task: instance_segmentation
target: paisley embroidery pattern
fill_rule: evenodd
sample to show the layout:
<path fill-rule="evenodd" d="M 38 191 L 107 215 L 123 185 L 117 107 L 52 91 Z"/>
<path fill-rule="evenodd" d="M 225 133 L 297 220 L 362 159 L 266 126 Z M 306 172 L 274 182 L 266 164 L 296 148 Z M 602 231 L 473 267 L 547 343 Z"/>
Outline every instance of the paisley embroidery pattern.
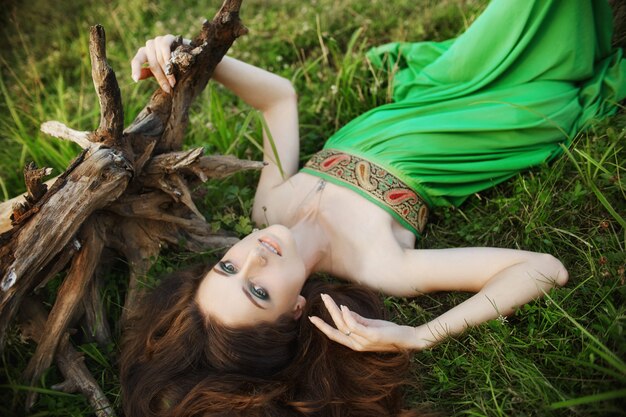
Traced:
<path fill-rule="evenodd" d="M 305 168 L 324 173 L 339 179 L 364 191 L 404 219 L 408 224 L 420 233 L 424 230 L 427 221 L 429 209 L 424 200 L 401 180 L 383 168 L 362 158 L 332 149 L 325 149 L 315 154 L 305 165 Z"/>
<path fill-rule="evenodd" d="M 375 190 L 379 182 L 371 176 L 370 163 L 363 160 L 356 163 L 355 170 L 355 174 L 357 181 L 361 187 L 367 191 L 371 191 Z"/>

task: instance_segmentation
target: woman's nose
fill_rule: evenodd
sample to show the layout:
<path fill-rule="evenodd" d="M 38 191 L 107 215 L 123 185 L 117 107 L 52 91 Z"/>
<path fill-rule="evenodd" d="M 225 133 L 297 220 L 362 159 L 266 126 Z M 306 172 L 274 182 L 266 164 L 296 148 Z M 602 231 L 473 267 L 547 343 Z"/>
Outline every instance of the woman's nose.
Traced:
<path fill-rule="evenodd" d="M 246 262 L 244 266 L 244 270 L 248 271 L 252 268 L 257 267 L 262 267 L 266 265 L 267 261 L 262 249 L 260 248 L 255 248 L 249 252 Z"/>

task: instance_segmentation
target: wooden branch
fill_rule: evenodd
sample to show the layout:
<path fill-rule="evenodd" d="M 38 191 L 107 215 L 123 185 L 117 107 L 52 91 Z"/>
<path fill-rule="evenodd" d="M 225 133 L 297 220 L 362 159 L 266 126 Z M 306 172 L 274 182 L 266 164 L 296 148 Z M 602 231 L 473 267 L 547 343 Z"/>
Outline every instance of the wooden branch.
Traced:
<path fill-rule="evenodd" d="M 11 217 L 14 211 L 15 211 L 14 207 L 19 204 L 23 204 L 26 203 L 25 195 L 21 195 L 0 203 L 0 236 L 12 228 L 12 224 Z M 58 177 L 55 177 L 44 182 L 45 186 L 49 188 L 55 182 Z"/>
<path fill-rule="evenodd" d="M 37 202 L 41 200 L 47 191 L 48 187 L 46 184 L 42 183 L 42 178 L 50 174 L 51 172 L 51 168 L 46 168 L 38 169 L 34 162 L 30 162 L 24 169 L 24 177 L 27 189 L 27 194 L 25 195 L 22 203 L 13 204 L 11 218 L 12 223 L 20 223 L 37 211 L 33 209 Z"/>
<path fill-rule="evenodd" d="M 76 143 L 83 149 L 87 148 L 93 144 L 92 142 L 94 139 L 92 132 L 74 130 L 57 121 L 49 121 L 42 123 L 40 129 L 42 132 L 57 138 L 70 141 Z"/>
<path fill-rule="evenodd" d="M 106 42 L 105 31 L 101 25 L 95 25 L 90 28 L 90 53 L 92 68 L 92 76 L 95 88 L 100 102 L 101 114 L 100 124 L 96 132 L 96 137 L 110 146 L 115 145 L 121 146 L 122 135 L 123 131 L 123 110 L 120 90 L 116 79 L 115 74 L 108 64 L 106 56 L 105 40 Z"/>
<path fill-rule="evenodd" d="M 104 28 L 95 25 L 90 31 L 90 53 L 93 79 L 101 109 L 100 125 L 95 132 L 77 132 L 57 122 L 43 123 L 42 131 L 79 144 L 84 150 L 47 190 L 40 182 L 45 171 L 30 169 L 29 191 L 8 230 L 5 221 L 0 219 L 0 297 L 0 350 L 4 345 L 6 329 L 28 293 L 43 286 L 53 276 L 71 264 L 46 323 L 38 333 L 38 346 L 25 372 L 32 385 L 55 357 L 67 380 L 56 387 L 71 390 L 79 389 L 88 396 L 98 415 L 112 415 L 110 406 L 80 360 L 79 366 L 67 338 L 67 326 L 84 312 L 90 330 L 99 342 L 107 342 L 110 332 L 104 321 L 103 303 L 99 295 L 99 284 L 91 277 L 101 261 L 100 256 L 105 249 L 117 250 L 128 261 L 130 276 L 123 317 L 126 317 L 141 295 L 142 280 L 164 245 L 174 245 L 193 251 L 227 247 L 237 242 L 237 238 L 215 233 L 195 205 L 191 191 L 198 183 L 246 169 L 260 169 L 264 164 L 253 161 L 240 161 L 233 157 L 203 156 L 203 148 L 181 151 L 191 103 L 205 87 L 215 68 L 236 38 L 246 32 L 238 17 L 241 0 L 226 0 L 212 22 L 206 22 L 193 45 L 176 45 L 172 67 L 178 81 L 171 95 L 157 89 L 146 106 L 127 129 L 123 130 L 123 112 L 120 92 L 114 73 L 107 63 Z M 8 203 L 0 206 L 0 212 L 4 213 Z M 81 374 L 72 374 L 81 365 Z M 27 401 L 35 400 L 32 393 Z"/>
<path fill-rule="evenodd" d="M 195 216 L 203 221 L 207 220 L 200 212 L 193 201 L 189 188 L 187 184 L 179 174 L 172 174 L 163 178 L 162 185 L 167 186 L 163 191 L 171 190 L 171 195 L 174 199 L 174 201 L 184 204 Z"/>
<path fill-rule="evenodd" d="M 144 219 L 139 220 L 130 218 L 116 219 L 112 216 L 107 219 L 101 217 L 100 221 L 116 222 L 118 227 L 114 229 L 107 228 L 107 240 L 108 244 L 122 254 L 127 260 L 129 268 L 129 282 L 122 315 L 123 324 L 141 297 L 141 282 L 145 281 L 145 276 L 159 254 L 162 244 L 158 231 L 160 226 Z"/>
<path fill-rule="evenodd" d="M 32 290 L 36 292 L 44 287 L 52 278 L 65 269 L 65 267 L 69 264 L 73 257 L 80 249 L 81 245 L 77 238 L 71 240 L 48 266 L 40 271 L 42 272 L 41 276 L 34 280 L 39 284 Z"/>
<path fill-rule="evenodd" d="M 50 168 L 44 168 L 38 169 L 34 162 L 30 162 L 24 169 L 24 175 L 27 188 L 27 194 L 25 198 L 28 203 L 32 206 L 36 204 L 45 194 L 48 186 L 42 183 L 42 178 L 49 175 L 53 170 Z"/>
<path fill-rule="evenodd" d="M 85 296 L 82 301 L 83 307 L 85 314 L 84 319 L 87 330 L 87 334 L 88 340 L 94 340 L 100 347 L 104 347 L 111 342 L 111 331 L 106 316 L 106 312 L 101 293 L 103 289 L 103 281 L 100 271 L 96 271 L 87 288 Z"/>
<path fill-rule="evenodd" d="M 46 332 L 41 337 L 36 350 L 25 371 L 24 376 L 32 386 L 38 381 L 41 375 L 51 364 L 60 339 L 67 328 L 83 298 L 90 280 L 93 275 L 99 260 L 103 247 L 103 242 L 95 229 L 93 222 L 86 222 L 81 230 L 80 237 L 82 247 L 73 261 L 70 270 L 58 292 L 56 300 L 46 323 Z"/>
<path fill-rule="evenodd" d="M 183 172 L 196 175 L 204 182 L 209 178 L 222 178 L 237 172 L 248 170 L 257 170 L 262 168 L 266 165 L 261 161 L 242 160 L 233 156 L 221 155 L 202 156 L 204 151 L 202 147 L 186 151 L 172 152 L 153 157 L 145 167 L 143 173 L 146 177 L 151 176 L 163 176 L 163 174 L 174 172 Z M 152 181 L 147 178 L 146 182 Z"/>
<path fill-rule="evenodd" d="M 149 102 L 136 117 L 134 121 L 124 130 L 124 134 L 128 136 L 136 135 L 140 135 L 148 137 L 160 138 L 160 136 L 163 132 L 171 112 L 171 96 L 165 93 L 159 88 L 153 94 Z M 172 149 L 167 149 L 159 147 L 155 150 L 160 153 Z"/>
<path fill-rule="evenodd" d="M 87 398 L 97 417 L 114 417 L 115 413 L 111 405 L 100 387 L 88 370 L 84 363 L 82 355 L 77 352 L 71 344 L 68 332 L 63 333 L 55 357 L 59 369 L 65 378 L 64 382 L 51 388 L 70 393 L 80 392 Z M 20 310 L 20 327 L 22 336 L 38 343 L 47 330 L 45 326 L 46 318 L 46 313 L 42 305 L 32 299 L 26 298 Z M 33 403 L 34 397 L 27 402 Z"/>
<path fill-rule="evenodd" d="M 37 215 L 32 218 L 17 231 L 13 229 L 0 237 L 7 239 L 0 247 L 0 326 L 0 350 L 4 345 L 4 338 L 6 327 L 15 313 L 21 298 L 37 285 L 35 274 L 49 264 L 76 233 L 81 225 L 94 211 L 107 205 L 118 198 L 123 192 L 129 180 L 131 171 L 125 158 L 113 149 L 97 148 L 91 153 L 65 178 L 60 178 L 61 184 L 55 189 L 57 183 L 40 204 Z"/>
<path fill-rule="evenodd" d="M 184 140 L 184 135 L 188 122 L 188 111 L 190 105 L 197 95 L 204 89 L 214 70 L 234 41 L 239 37 L 247 33 L 247 29 L 242 25 L 238 15 L 242 0 L 226 0 L 211 22 L 206 22 L 200 35 L 194 42 L 192 46 L 182 45 L 177 48 L 178 53 L 188 53 L 194 57 L 190 60 L 196 64 L 188 67 L 187 71 L 174 65 L 173 72 L 177 80 L 176 85 L 172 92 L 172 111 L 161 140 L 160 145 L 164 150 L 176 150 L 181 148 Z M 193 47 L 201 48 L 192 54 Z"/>
<path fill-rule="evenodd" d="M 258 170 L 264 167 L 267 164 L 261 161 L 241 160 L 232 156 L 218 155 L 200 157 L 197 167 L 210 178 L 217 179 L 226 177 L 233 174 L 233 173 L 248 170 Z M 193 166 L 189 168 L 193 169 Z"/>

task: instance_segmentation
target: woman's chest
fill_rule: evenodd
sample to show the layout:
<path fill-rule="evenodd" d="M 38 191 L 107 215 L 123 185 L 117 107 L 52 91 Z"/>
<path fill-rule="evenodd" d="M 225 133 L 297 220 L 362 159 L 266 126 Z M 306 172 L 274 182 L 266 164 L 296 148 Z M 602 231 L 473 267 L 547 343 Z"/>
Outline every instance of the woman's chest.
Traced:
<path fill-rule="evenodd" d="M 380 262 L 380 255 L 386 252 L 415 246 L 415 235 L 403 227 L 388 213 L 380 207 L 353 191 L 305 173 L 298 173 L 288 181 L 273 190 L 265 211 L 268 224 L 280 224 L 291 227 L 303 221 L 316 223 L 325 230 L 330 242 L 329 249 L 320 265 L 320 270 L 350 280 L 357 280 L 361 270 L 370 267 L 372 263 Z"/>

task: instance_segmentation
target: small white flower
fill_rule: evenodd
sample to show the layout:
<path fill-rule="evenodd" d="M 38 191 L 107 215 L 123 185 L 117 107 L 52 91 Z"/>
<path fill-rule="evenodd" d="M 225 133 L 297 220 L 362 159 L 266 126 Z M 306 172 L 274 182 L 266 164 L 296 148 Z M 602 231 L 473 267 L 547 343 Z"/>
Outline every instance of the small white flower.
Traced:
<path fill-rule="evenodd" d="M 334 85 L 331 85 L 330 89 L 332 94 L 334 95 L 336 94 L 338 90 L 337 86 L 333 84 Z"/>
<path fill-rule="evenodd" d="M 500 314 L 497 319 L 500 323 L 500 324 L 504 325 L 509 322 L 508 321 L 507 317 Z"/>

